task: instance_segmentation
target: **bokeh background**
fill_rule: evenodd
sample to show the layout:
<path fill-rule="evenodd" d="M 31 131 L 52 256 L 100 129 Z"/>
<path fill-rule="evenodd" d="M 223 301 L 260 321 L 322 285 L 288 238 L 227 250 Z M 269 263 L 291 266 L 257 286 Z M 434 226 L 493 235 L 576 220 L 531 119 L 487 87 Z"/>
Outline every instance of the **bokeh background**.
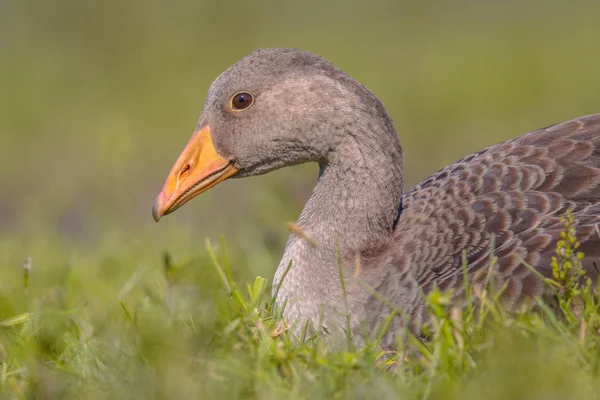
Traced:
<path fill-rule="evenodd" d="M 0 9 L 0 288 L 9 285 L 27 256 L 33 257 L 32 285 L 46 286 L 63 278 L 57 272 L 67 265 L 75 283 L 93 298 L 96 291 L 111 290 L 111 282 L 124 282 L 139 265 L 159 270 L 164 251 L 180 259 L 203 254 L 205 237 L 216 243 L 222 233 L 227 239 L 233 264 L 243 281 L 259 274 L 271 278 L 288 234 L 285 223 L 296 219 L 316 179 L 317 169 L 313 164 L 250 179 L 227 181 L 156 224 L 151 218 L 151 205 L 171 166 L 192 133 L 211 81 L 232 63 L 259 47 L 295 47 L 322 55 L 366 85 L 385 102 L 401 136 L 406 152 L 407 189 L 439 168 L 478 149 L 549 124 L 600 111 L 600 22 L 600 2 L 564 1 L 367 1 L 353 0 L 253 1 L 129 0 L 1 0 Z"/>

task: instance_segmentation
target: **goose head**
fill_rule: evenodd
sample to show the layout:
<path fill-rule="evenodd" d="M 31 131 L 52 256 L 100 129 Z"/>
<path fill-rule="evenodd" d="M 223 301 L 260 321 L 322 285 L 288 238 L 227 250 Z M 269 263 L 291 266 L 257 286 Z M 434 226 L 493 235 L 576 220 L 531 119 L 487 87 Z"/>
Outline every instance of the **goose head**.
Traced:
<path fill-rule="evenodd" d="M 195 131 L 170 172 L 153 206 L 153 217 L 157 221 L 164 215 L 171 213 L 193 198 L 228 178 L 258 175 L 286 166 L 314 161 L 326 166 L 350 125 L 368 124 L 368 118 L 359 118 L 361 114 L 376 116 L 385 112 L 383 106 L 369 90 L 317 55 L 291 49 L 260 49 L 240 60 L 220 75 L 211 85 Z"/>

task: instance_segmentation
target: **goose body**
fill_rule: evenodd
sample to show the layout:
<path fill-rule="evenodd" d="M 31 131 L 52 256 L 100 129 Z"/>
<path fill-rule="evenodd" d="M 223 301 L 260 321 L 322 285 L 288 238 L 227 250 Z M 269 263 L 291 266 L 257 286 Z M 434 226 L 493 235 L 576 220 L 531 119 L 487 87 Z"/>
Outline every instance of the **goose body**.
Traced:
<path fill-rule="evenodd" d="M 600 266 L 600 238 L 595 227 L 600 221 L 600 113 L 544 128 L 490 147 L 447 166 L 405 193 L 403 185 L 403 151 L 399 136 L 381 101 L 362 85 L 317 55 L 291 49 L 260 49 L 241 60 L 220 75 L 212 85 L 194 135 L 175 164 L 154 204 L 153 216 L 157 220 L 226 178 L 262 174 L 282 167 L 311 161 L 319 163 L 320 172 L 316 187 L 298 219 L 296 231 L 291 234 L 274 279 L 278 304 L 285 304 L 285 317 L 297 332 L 307 320 L 316 327 L 330 331 L 347 326 L 346 311 L 351 314 L 351 327 L 355 332 L 374 331 L 391 310 L 364 288 L 367 284 L 399 309 L 406 318 L 397 318 L 385 342 L 392 343 L 394 328 L 407 323 L 417 326 L 424 318 L 422 296 L 436 286 L 450 291 L 459 299 L 463 289 L 463 253 L 467 261 L 467 275 L 472 284 L 481 284 L 492 250 L 498 259 L 494 272 L 500 284 L 506 285 L 502 301 L 512 310 L 527 304 L 530 298 L 544 294 L 545 286 L 524 262 L 546 277 L 551 275 L 550 262 L 563 229 L 561 217 L 570 209 L 575 217 L 577 237 L 586 256 L 582 265 L 595 280 Z M 339 275 L 340 264 L 345 275 L 345 299 Z"/>

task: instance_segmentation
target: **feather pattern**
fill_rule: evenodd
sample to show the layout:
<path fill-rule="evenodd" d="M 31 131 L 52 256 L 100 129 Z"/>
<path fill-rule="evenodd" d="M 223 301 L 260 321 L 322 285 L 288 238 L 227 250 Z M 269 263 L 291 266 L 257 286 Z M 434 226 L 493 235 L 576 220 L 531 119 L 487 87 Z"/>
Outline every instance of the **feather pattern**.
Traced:
<path fill-rule="evenodd" d="M 414 281 L 414 285 L 427 293 L 435 285 L 444 290 L 452 289 L 458 297 L 463 293 L 463 254 L 466 254 L 468 277 L 472 284 L 480 284 L 486 274 L 482 273 L 489 265 L 492 248 L 497 258 L 495 273 L 499 285 L 506 285 L 502 299 L 505 305 L 513 309 L 523 305 L 528 297 L 542 295 L 544 288 L 541 280 L 524 262 L 545 276 L 551 276 L 550 263 L 563 227 L 561 219 L 569 208 L 576 220 L 576 235 L 586 256 L 582 264 L 590 277 L 597 279 L 600 262 L 600 240 L 596 226 L 600 221 L 600 113 L 544 128 L 482 150 L 440 170 L 402 196 L 403 211 L 384 257 L 388 261 L 378 290 L 395 301 L 401 292 L 388 284 L 396 279 Z M 409 296 L 413 304 L 403 304 L 417 323 L 422 319 L 419 295 L 413 293 Z"/>

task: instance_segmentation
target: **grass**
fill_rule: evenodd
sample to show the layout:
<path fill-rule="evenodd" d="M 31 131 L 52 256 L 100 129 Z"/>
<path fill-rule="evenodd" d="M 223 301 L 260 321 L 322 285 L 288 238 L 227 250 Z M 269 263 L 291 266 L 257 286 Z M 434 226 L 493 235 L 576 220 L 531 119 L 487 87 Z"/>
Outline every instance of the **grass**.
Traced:
<path fill-rule="evenodd" d="M 56 284 L 47 286 L 37 280 L 36 260 L 27 259 L 13 286 L 0 281 L 0 393 L 7 398 L 409 398 L 419 399 L 520 398 L 596 398 L 600 392 L 600 355 L 598 299 L 582 273 L 572 217 L 565 216 L 565 230 L 552 263 L 555 278 L 546 280 L 559 300 L 556 312 L 539 300 L 539 312 L 511 314 L 504 311 L 492 286 L 468 288 L 466 307 L 456 308 L 449 302 L 451 294 L 435 290 L 424 297 L 432 316 L 430 324 L 424 327 L 430 338 L 424 342 L 406 333 L 398 336 L 398 352 L 383 352 L 378 345 L 379 336 L 371 339 L 364 348 L 355 349 L 351 343 L 333 346 L 319 336 L 291 337 L 271 296 L 267 280 L 259 276 L 250 284 L 240 284 L 228 259 L 224 240 L 217 248 L 206 241 L 206 250 L 198 259 L 176 260 L 168 254 L 158 261 L 163 267 L 139 266 L 117 286 L 89 295 L 85 289 L 95 285 L 72 280 L 73 269 L 65 266 Z"/>

